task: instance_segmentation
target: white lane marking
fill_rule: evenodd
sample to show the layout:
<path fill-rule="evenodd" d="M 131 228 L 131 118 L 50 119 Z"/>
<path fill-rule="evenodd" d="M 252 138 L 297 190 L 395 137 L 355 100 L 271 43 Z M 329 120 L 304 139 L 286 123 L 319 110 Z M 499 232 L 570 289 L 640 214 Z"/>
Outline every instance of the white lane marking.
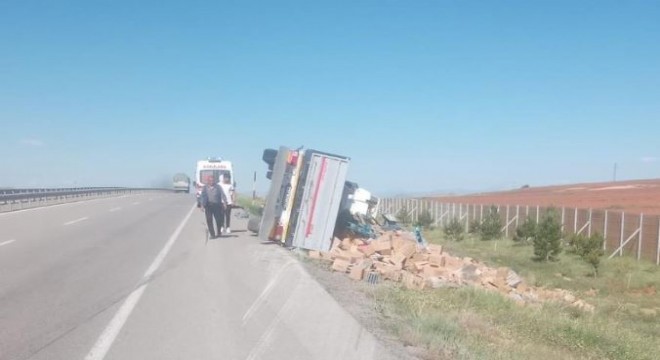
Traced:
<path fill-rule="evenodd" d="M 193 206 L 153 261 L 145 273 L 140 283 L 142 284 L 128 296 L 87 355 L 84 360 L 103 360 L 140 299 L 146 288 L 151 277 L 161 264 L 177 239 L 183 228 L 197 206 Z"/>
<path fill-rule="evenodd" d="M 96 342 L 91 350 L 84 359 L 86 360 L 102 360 L 105 356 L 122 328 L 143 294 L 147 284 L 145 283 L 132 292 L 126 299 Z"/>
<path fill-rule="evenodd" d="M 10 244 L 14 242 L 15 240 L 16 239 L 12 239 L 2 242 L 0 242 L 0 246 L 2 246 Z"/>
<path fill-rule="evenodd" d="M 88 217 L 83 217 L 78 219 L 66 222 L 62 225 L 66 226 L 74 224 L 89 219 Z"/>
<path fill-rule="evenodd" d="M 109 212 L 114 212 L 122 209 L 120 208 L 122 207 L 116 207 L 111 209 L 110 208 Z"/>
<path fill-rule="evenodd" d="M 242 318 L 242 325 L 245 326 L 249 320 L 256 312 L 261 306 L 279 282 L 282 276 L 288 267 L 296 263 L 296 260 L 291 260 L 286 263 L 279 269 L 277 273 L 269 282 L 257 298 L 246 312 Z"/>

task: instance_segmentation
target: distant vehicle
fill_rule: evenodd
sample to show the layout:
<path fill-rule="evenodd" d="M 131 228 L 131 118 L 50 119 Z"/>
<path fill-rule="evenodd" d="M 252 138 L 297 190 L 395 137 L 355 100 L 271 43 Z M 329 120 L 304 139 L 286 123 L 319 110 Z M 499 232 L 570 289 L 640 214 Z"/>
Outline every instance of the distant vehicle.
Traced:
<path fill-rule="evenodd" d="M 182 173 L 178 173 L 174 175 L 173 180 L 173 190 L 178 193 L 179 192 L 189 193 L 190 191 L 190 178 L 186 175 Z"/>
<path fill-rule="evenodd" d="M 195 178 L 196 195 L 199 206 L 201 192 L 204 186 L 211 177 L 217 182 L 221 182 L 223 177 L 228 176 L 231 182 L 234 182 L 234 187 L 235 185 L 232 163 L 229 161 L 218 158 L 210 158 L 206 160 L 199 160 L 197 163 Z"/>

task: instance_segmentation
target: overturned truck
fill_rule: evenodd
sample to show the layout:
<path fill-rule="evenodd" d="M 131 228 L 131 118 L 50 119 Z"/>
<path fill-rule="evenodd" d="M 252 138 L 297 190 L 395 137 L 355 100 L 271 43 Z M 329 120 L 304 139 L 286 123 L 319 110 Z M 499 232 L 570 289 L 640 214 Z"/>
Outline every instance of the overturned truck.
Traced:
<path fill-rule="evenodd" d="M 268 165 L 267 178 L 271 180 L 271 185 L 266 199 L 261 218 L 252 220 L 251 230 L 258 232 L 260 240 L 277 242 L 284 246 L 312 250 L 327 251 L 331 248 L 334 235 L 352 224 L 352 218 L 373 215 L 377 209 L 378 199 L 354 183 L 346 181 L 350 158 L 310 149 L 306 150 L 281 147 L 277 150 L 267 148 L 263 154 L 263 159 Z"/>

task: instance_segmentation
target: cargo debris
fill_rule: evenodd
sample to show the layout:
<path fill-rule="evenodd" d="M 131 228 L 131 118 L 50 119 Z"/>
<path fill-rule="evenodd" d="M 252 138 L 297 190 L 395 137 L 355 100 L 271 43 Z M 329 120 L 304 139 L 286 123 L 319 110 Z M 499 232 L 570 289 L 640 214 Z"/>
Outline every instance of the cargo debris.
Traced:
<path fill-rule="evenodd" d="M 462 258 L 447 254 L 440 245 L 431 244 L 420 247 L 415 234 L 401 230 L 385 230 L 377 225 L 373 225 L 377 238 L 346 237 L 342 239 L 336 238 L 329 253 L 319 253 L 322 259 L 328 257 L 333 261 L 332 270 L 348 274 L 352 280 L 365 280 L 373 284 L 382 279 L 401 283 L 405 287 L 411 289 L 433 289 L 466 286 L 472 286 L 499 293 L 521 305 L 545 302 L 556 302 L 575 307 L 587 312 L 594 312 L 593 306 L 577 298 L 567 290 L 559 289 L 547 289 L 528 285 L 517 273 L 506 267 L 492 268 L 474 259 L 467 257 Z M 311 257 L 318 258 L 317 252 L 309 251 Z"/>
<path fill-rule="evenodd" d="M 262 158 L 268 165 L 267 178 L 272 181 L 260 218 L 250 218 L 250 229 L 258 234 L 262 242 L 272 241 L 289 248 L 296 248 L 308 250 L 309 257 L 330 263 L 334 271 L 345 273 L 352 279 L 358 281 L 365 280 L 373 285 L 383 280 L 400 282 L 409 289 L 472 286 L 499 293 L 521 304 L 539 303 L 545 301 L 559 302 L 591 312 L 595 308 L 562 289 L 545 289 L 527 285 L 521 277 L 509 268 L 491 268 L 470 257 L 461 258 L 447 254 L 441 246 L 427 243 L 419 226 L 411 232 L 404 231 L 394 216 L 387 214 L 378 214 L 379 199 L 355 183 L 346 180 L 350 158 L 309 149 L 280 147 L 279 150 L 265 149 Z"/>

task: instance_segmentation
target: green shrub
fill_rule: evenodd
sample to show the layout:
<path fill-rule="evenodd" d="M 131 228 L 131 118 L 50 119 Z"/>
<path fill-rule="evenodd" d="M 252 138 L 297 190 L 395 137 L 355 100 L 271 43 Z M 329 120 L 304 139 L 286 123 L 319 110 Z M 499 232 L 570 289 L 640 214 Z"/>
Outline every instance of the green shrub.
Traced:
<path fill-rule="evenodd" d="M 431 213 L 428 209 L 425 209 L 418 214 L 418 218 L 416 223 L 414 224 L 417 226 L 421 226 L 421 227 L 426 229 L 430 229 L 434 221 L 433 217 Z"/>
<path fill-rule="evenodd" d="M 412 221 L 412 219 L 408 210 L 407 207 L 403 206 L 397 213 L 395 216 L 399 223 L 405 225 L 410 225 Z"/>
<path fill-rule="evenodd" d="M 444 233 L 447 238 L 454 241 L 459 241 L 463 240 L 464 236 L 464 226 L 457 218 L 453 218 L 444 228 Z"/>
<path fill-rule="evenodd" d="M 245 211 L 252 215 L 261 216 L 263 213 L 263 203 L 261 199 L 254 200 L 250 198 L 244 197 L 239 197 L 236 202 L 238 206 L 242 207 Z"/>
<path fill-rule="evenodd" d="M 572 235 L 569 239 L 570 252 L 579 256 L 587 263 L 592 266 L 594 276 L 597 276 L 601 258 L 604 254 L 603 246 L 604 240 L 603 236 L 598 233 L 591 236 L 579 235 Z"/>
<path fill-rule="evenodd" d="M 537 260 L 540 261 L 556 260 L 561 250 L 562 227 L 559 215 L 555 209 L 551 208 L 543 215 L 537 227 L 536 234 L 533 240 L 534 250 L 534 254 Z"/>
<path fill-rule="evenodd" d="M 498 210 L 496 206 L 491 206 L 484 218 L 479 229 L 480 236 L 482 240 L 490 240 L 500 238 L 502 234 L 502 230 L 503 224 Z"/>
<path fill-rule="evenodd" d="M 523 224 L 518 227 L 515 232 L 513 239 L 513 241 L 522 244 L 528 244 L 533 241 L 536 235 L 537 227 L 535 220 L 530 217 L 528 217 Z"/>
<path fill-rule="evenodd" d="M 578 255 L 579 251 L 580 248 L 585 241 L 586 236 L 581 234 L 573 234 L 568 237 L 566 245 L 567 245 L 567 253 Z"/>
<path fill-rule="evenodd" d="M 475 219 L 476 220 L 472 220 L 469 225 L 469 233 L 472 234 L 477 234 L 479 233 L 481 224 L 480 221 Z"/>

